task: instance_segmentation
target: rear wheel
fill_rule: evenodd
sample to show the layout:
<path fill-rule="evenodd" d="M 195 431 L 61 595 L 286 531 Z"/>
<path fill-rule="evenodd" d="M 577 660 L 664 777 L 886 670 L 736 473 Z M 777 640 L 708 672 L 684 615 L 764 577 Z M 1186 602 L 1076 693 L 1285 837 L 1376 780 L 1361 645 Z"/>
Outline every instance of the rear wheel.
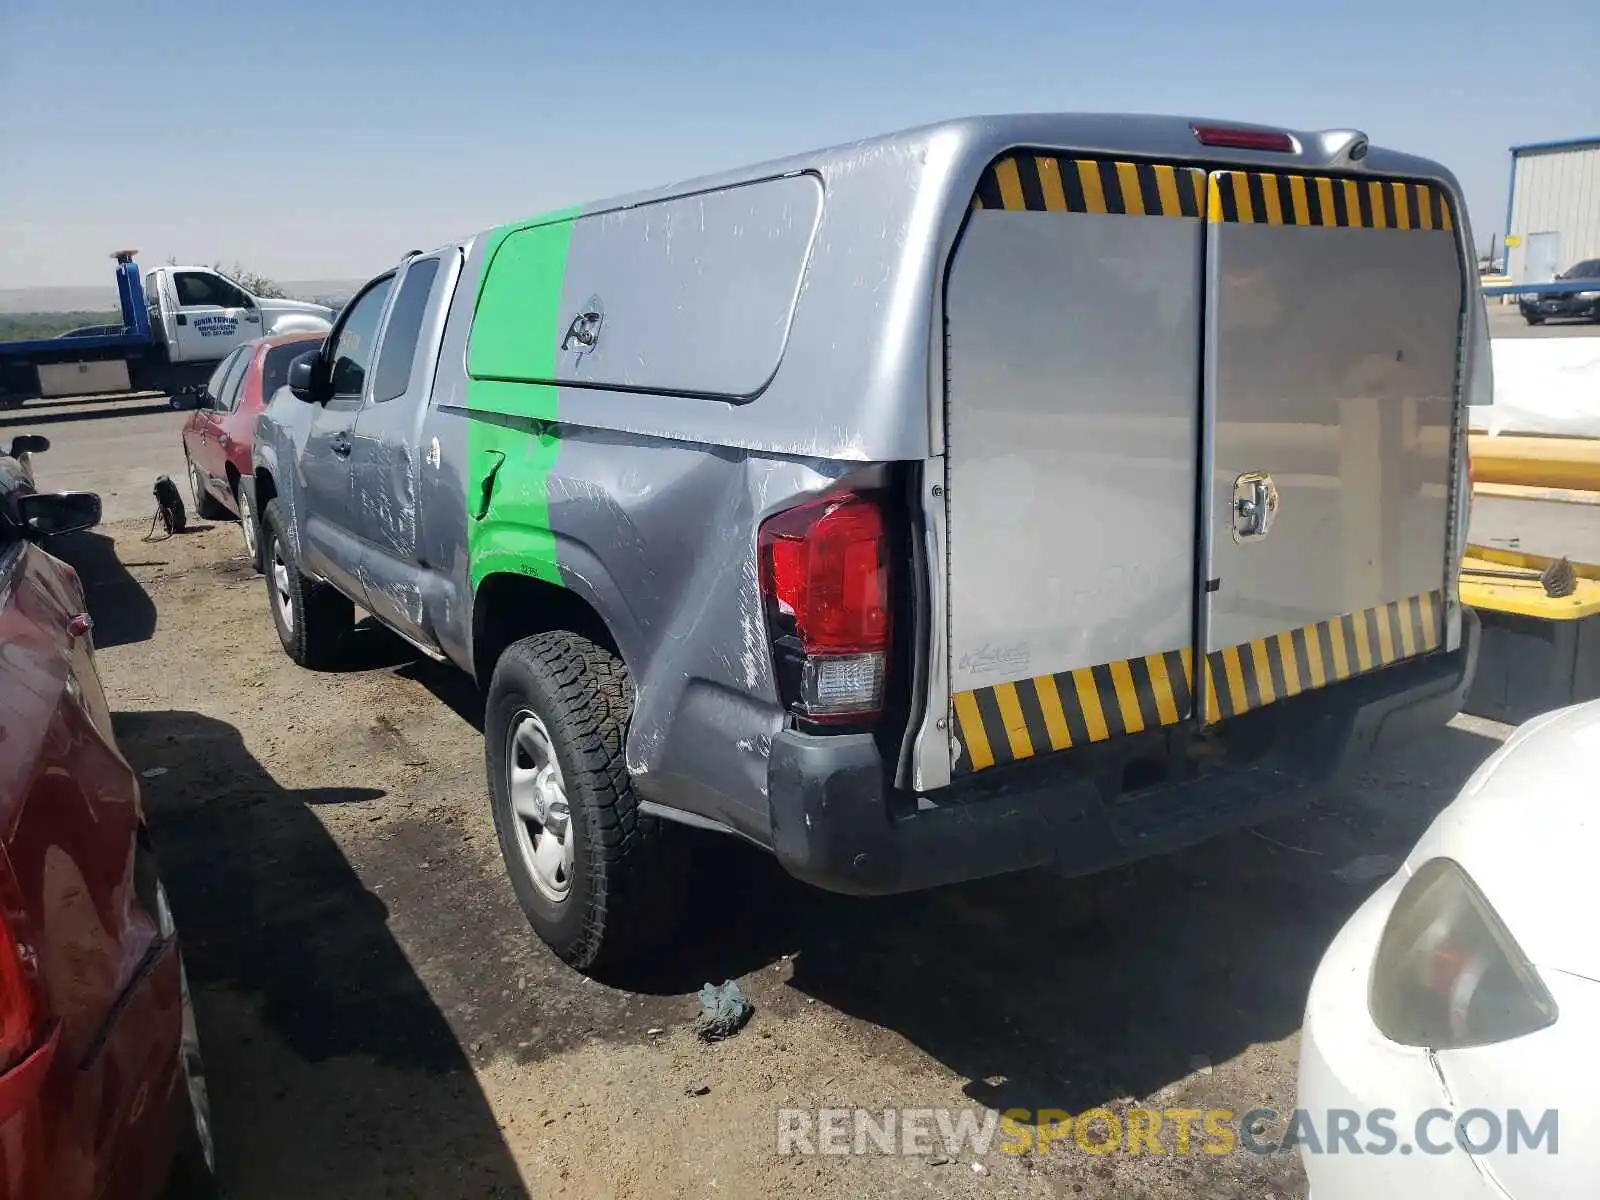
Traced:
<path fill-rule="evenodd" d="M 1528 325 L 1533 326 L 1542 325 L 1546 319 L 1542 317 L 1525 316 L 1525 319 Z"/>
<path fill-rule="evenodd" d="M 203 475 L 190 456 L 186 455 L 186 463 L 196 516 L 201 519 L 212 520 L 220 519 L 229 515 L 225 506 L 208 492 Z"/>
<path fill-rule="evenodd" d="M 265 541 L 266 583 L 272 615 L 283 649 L 297 664 L 314 669 L 329 665 L 336 656 L 341 642 L 348 636 L 354 624 L 353 603 L 326 582 L 308 580 L 298 569 L 288 544 L 280 502 L 275 499 L 266 505 L 264 527 Z"/>
<path fill-rule="evenodd" d="M 253 569 L 259 573 L 263 571 L 263 561 L 260 524 L 255 508 L 253 489 L 245 486 L 242 479 L 234 484 L 234 491 L 244 549 Z"/>
<path fill-rule="evenodd" d="M 625 665 L 606 649 L 576 634 L 552 631 L 515 642 L 498 660 L 489 689 L 484 731 L 492 811 L 503 856 L 517 898 L 535 931 L 560 957 L 581 971 L 596 972 L 639 958 L 671 940 L 683 907 L 687 874 L 683 845 L 660 820 L 640 813 L 625 759 L 624 738 L 632 703 L 632 685 Z"/>
<path fill-rule="evenodd" d="M 182 1140 L 170 1174 L 165 1195 L 166 1200 L 213 1200 L 220 1195 L 215 1178 L 215 1152 L 209 1096 L 191 993 L 180 953 L 179 960 L 181 1023 L 179 1065 L 184 1086 L 180 1101 L 183 1125 Z M 164 887 L 157 883 L 156 916 L 163 939 L 176 938 L 175 926 Z"/>

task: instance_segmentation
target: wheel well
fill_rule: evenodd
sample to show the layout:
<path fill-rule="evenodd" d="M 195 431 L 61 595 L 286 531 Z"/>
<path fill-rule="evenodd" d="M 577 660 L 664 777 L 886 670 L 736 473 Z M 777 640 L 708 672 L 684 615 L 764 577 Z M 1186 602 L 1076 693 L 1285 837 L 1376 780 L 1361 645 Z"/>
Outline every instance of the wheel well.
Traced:
<path fill-rule="evenodd" d="M 257 512 L 264 514 L 267 504 L 276 497 L 276 487 L 271 473 L 264 469 L 257 469 L 255 473 L 256 507 Z"/>
<path fill-rule="evenodd" d="M 237 493 L 237 489 L 241 474 L 231 461 L 225 462 L 225 476 L 229 484 L 230 491 Z"/>
<path fill-rule="evenodd" d="M 473 609 L 473 664 L 475 679 L 486 688 L 500 654 L 513 642 L 535 634 L 560 630 L 578 634 L 623 657 L 606 623 L 588 602 L 571 590 L 540 580 L 513 574 L 496 574 L 486 577 L 476 588 Z"/>

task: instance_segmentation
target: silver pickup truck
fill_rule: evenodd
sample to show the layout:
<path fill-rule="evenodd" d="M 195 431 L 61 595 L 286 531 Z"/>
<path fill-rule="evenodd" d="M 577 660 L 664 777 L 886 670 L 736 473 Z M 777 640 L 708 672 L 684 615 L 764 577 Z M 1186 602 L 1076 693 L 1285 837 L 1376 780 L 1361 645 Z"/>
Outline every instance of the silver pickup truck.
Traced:
<path fill-rule="evenodd" d="M 425 653 L 457 664 L 486 689 L 485 748 L 494 819 L 517 896 L 541 937 L 579 969 L 596 970 L 660 943 L 677 914 L 694 841 L 680 826 L 729 832 L 771 850 L 795 876 L 847 893 L 903 891 L 1035 866 L 1077 874 L 1180 846 L 1304 801 L 1381 739 L 1453 716 L 1474 666 L 1476 628 L 1454 585 L 1466 524 L 1464 404 L 1490 389 L 1486 325 L 1459 188 L 1437 163 L 1374 147 L 1357 131 L 1302 132 L 1159 117 L 1037 115 L 958 120 L 514 223 L 406 260 L 365 286 L 263 414 L 253 450 L 270 609 L 286 651 L 307 667 L 331 663 L 359 605 Z"/>

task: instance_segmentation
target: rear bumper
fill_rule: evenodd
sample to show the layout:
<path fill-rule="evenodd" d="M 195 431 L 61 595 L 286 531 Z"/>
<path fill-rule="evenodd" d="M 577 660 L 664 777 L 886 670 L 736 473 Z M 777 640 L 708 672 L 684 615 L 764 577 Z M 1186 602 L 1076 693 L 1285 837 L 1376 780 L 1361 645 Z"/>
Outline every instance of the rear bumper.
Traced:
<path fill-rule="evenodd" d="M 1476 615 L 1463 609 L 1463 641 L 1458 651 L 1415 660 L 1273 705 L 1247 717 L 1266 738 L 1265 750 L 1247 763 L 1223 765 L 1194 780 L 1108 798 L 1101 781 L 1075 768 L 1070 754 L 992 770 L 921 797 L 891 796 L 876 741 L 869 735 L 813 736 L 785 730 L 774 738 L 767 780 L 774 851 L 790 874 L 828 890 L 857 894 L 899 893 L 1040 866 L 1075 876 L 1176 849 L 1303 805 L 1378 748 L 1445 723 L 1459 711 L 1476 665 L 1479 637 Z"/>

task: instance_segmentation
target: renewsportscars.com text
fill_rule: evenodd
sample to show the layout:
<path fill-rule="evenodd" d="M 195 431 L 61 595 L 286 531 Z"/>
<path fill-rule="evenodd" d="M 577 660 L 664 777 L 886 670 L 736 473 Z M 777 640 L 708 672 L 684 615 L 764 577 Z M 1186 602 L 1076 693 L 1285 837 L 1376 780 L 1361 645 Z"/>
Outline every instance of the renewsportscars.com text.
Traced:
<path fill-rule="evenodd" d="M 1559 1111 L 1429 1110 L 1408 1121 L 1389 1109 L 1278 1112 L 1264 1107 L 1240 1114 L 1223 1108 L 1132 1108 L 1119 1114 L 1103 1107 L 1072 1114 L 1063 1110 L 907 1108 L 894 1109 L 779 1109 L 775 1126 L 779 1155 L 987 1155 L 993 1148 L 1008 1154 L 1079 1153 L 1093 1155 L 1281 1154 L 1291 1152 L 1362 1155 L 1475 1153 L 1559 1153 Z"/>

